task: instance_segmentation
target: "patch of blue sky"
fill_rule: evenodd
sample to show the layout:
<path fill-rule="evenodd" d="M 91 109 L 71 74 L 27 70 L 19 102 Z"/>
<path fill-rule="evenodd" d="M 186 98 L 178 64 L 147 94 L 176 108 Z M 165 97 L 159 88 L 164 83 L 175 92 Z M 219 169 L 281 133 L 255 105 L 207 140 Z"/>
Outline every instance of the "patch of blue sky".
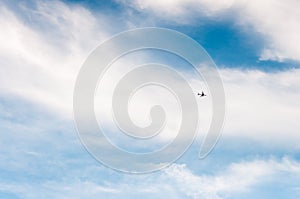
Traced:
<path fill-rule="evenodd" d="M 21 198 L 16 195 L 16 194 L 8 192 L 1 192 L 0 190 L 0 198 L 11 199 L 19 199 Z"/>
<path fill-rule="evenodd" d="M 117 13 L 119 12 L 117 11 L 122 11 L 123 7 L 124 7 L 123 4 L 117 3 L 117 1 L 111 0 L 63 0 L 63 2 L 73 4 L 79 4 L 88 8 L 92 10 L 97 11 L 102 10 L 100 11 L 107 10 L 113 11 Z"/>
<path fill-rule="evenodd" d="M 260 55 L 264 47 L 264 43 L 262 35 L 250 30 L 246 31 L 238 27 L 231 22 L 225 21 L 214 21 L 201 18 L 199 24 L 183 25 L 170 25 L 164 24 L 163 27 L 171 28 L 188 35 L 204 47 L 219 68 L 231 68 L 254 69 L 262 70 L 267 72 L 270 71 L 287 70 L 293 68 L 300 68 L 300 63 L 290 60 L 286 60 L 281 62 L 269 60 L 260 60 Z"/>

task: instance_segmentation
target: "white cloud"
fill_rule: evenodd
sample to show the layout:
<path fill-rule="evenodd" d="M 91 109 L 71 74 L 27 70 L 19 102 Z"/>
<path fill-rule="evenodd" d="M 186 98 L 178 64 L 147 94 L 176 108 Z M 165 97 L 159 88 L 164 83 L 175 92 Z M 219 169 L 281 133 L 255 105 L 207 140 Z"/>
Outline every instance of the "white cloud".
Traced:
<path fill-rule="evenodd" d="M 283 172 L 286 175 L 292 175 L 300 177 L 300 164 L 292 159 L 285 157 L 279 161 L 274 159 L 264 160 L 256 160 L 245 162 L 233 163 L 225 169 L 214 175 L 197 175 L 193 173 L 184 165 L 172 165 L 166 172 L 173 182 L 175 182 L 175 187 L 177 187 L 189 197 L 195 198 L 212 199 L 230 198 L 240 193 L 250 192 L 253 187 L 267 183 L 271 176 L 276 176 Z"/>
<path fill-rule="evenodd" d="M 130 5 L 142 12 L 147 12 L 154 13 L 157 17 L 178 23 L 189 24 L 194 23 L 196 17 L 208 17 L 216 19 L 229 18 L 234 22 L 232 23 L 239 25 L 251 34 L 259 34 L 263 36 L 265 44 L 261 53 L 260 60 L 276 60 L 281 61 L 285 59 L 292 59 L 300 62 L 300 48 L 299 44 L 300 26 L 299 27 L 300 16 L 299 12 L 300 2 L 296 0 L 281 1 L 277 0 L 266 0 L 262 1 L 258 0 L 251 1 L 241 0 L 211 1 L 207 0 L 174 0 L 176 1 L 169 0 L 165 1 L 155 0 L 137 0 L 131 1 L 123 0 L 122 2 Z"/>
<path fill-rule="evenodd" d="M 298 129 L 299 125 L 298 118 L 300 118 L 300 78 L 300 69 L 293 69 L 285 71 L 271 72 L 264 72 L 257 70 L 225 69 L 221 69 L 220 72 L 224 85 L 226 97 L 226 119 L 223 131 L 223 137 L 243 137 L 252 139 L 274 147 L 295 147 L 300 136 Z M 144 124 L 149 113 L 147 108 L 155 102 L 158 97 L 157 93 L 153 91 L 145 89 L 144 95 L 137 95 L 137 102 L 135 102 L 135 107 L 128 111 L 136 114 L 131 118 L 139 124 Z M 178 113 L 176 104 L 168 103 L 172 97 L 160 94 L 162 96 L 161 104 L 168 104 L 166 110 L 169 114 L 171 123 L 162 138 L 166 139 L 170 139 L 174 137 L 177 131 L 175 127 L 177 127 L 180 120 L 177 116 Z M 197 99 L 200 113 L 200 121 L 201 135 L 207 131 L 210 121 L 211 111 L 210 96 L 205 99 Z M 195 92 L 202 89 L 206 89 L 201 79 L 192 79 L 190 82 Z M 115 125 L 112 119 L 108 120 L 111 113 L 108 109 L 101 117 L 110 126 Z M 113 89 L 106 93 L 113 92 L 114 85 L 108 87 L 105 83 L 105 88 Z M 109 105 L 110 93 L 105 98 Z M 118 82 L 112 76 L 108 76 L 109 79 Z M 190 78 L 196 78 L 192 74 Z"/>

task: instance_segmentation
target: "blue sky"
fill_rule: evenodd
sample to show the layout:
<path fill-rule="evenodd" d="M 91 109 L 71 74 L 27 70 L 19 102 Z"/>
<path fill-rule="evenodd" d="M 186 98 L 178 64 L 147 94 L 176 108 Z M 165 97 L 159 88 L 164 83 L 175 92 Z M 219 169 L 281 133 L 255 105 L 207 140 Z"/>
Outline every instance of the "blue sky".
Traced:
<path fill-rule="evenodd" d="M 0 198 L 10 199 L 19 198 L 31 199 L 36 198 L 161 198 L 210 198 L 214 199 L 235 198 L 274 198 L 295 199 L 300 197 L 300 170 L 299 123 L 297 119 L 300 115 L 300 52 L 298 35 L 300 34 L 298 9 L 300 5 L 298 1 L 290 0 L 284 2 L 273 0 L 247 2 L 240 0 L 235 1 L 213 2 L 201 0 L 181 1 L 177 0 L 171 1 L 124 0 L 112 1 L 63 1 L 32 0 L 28 1 L 4 1 L 0 3 L 0 42 Z M 136 175 L 121 173 L 102 165 L 89 154 L 81 143 L 77 134 L 72 111 L 72 95 L 75 81 L 80 67 L 91 51 L 101 43 L 115 34 L 128 29 L 149 26 L 170 28 L 181 32 L 196 40 L 205 48 L 217 65 L 224 84 L 226 97 L 226 120 L 221 138 L 213 151 L 204 159 L 198 160 L 199 147 L 209 122 L 205 115 L 209 113 L 210 102 L 207 98 L 198 104 L 205 114 L 201 117 L 203 124 L 199 137 L 185 154 L 171 166 L 161 171 L 148 174 Z M 119 63 L 140 63 L 156 60 L 173 65 L 190 77 L 193 88 L 207 90 L 202 80 L 194 78 L 185 64 L 170 56 L 155 51 L 135 54 Z M 109 120 L 105 125 L 108 134 L 114 131 Z M 160 140 L 162 144 L 172 136 L 172 131 Z"/>

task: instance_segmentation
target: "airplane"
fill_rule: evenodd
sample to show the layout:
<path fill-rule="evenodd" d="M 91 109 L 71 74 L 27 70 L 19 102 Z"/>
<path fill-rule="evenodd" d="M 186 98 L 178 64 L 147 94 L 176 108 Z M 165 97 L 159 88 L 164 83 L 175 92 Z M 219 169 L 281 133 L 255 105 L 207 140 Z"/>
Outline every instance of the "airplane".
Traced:
<path fill-rule="evenodd" d="M 197 94 L 201 97 L 207 96 L 208 95 L 204 94 L 203 90 L 201 94 L 199 93 Z"/>

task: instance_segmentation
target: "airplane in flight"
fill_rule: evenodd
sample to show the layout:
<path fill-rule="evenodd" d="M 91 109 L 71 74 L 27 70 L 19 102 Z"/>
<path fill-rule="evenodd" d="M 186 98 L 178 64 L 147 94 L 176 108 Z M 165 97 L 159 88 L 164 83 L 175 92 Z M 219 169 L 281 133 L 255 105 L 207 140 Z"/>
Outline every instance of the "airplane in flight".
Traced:
<path fill-rule="evenodd" d="M 199 93 L 197 94 L 201 97 L 207 96 L 208 95 L 204 94 L 203 90 L 201 94 Z"/>

